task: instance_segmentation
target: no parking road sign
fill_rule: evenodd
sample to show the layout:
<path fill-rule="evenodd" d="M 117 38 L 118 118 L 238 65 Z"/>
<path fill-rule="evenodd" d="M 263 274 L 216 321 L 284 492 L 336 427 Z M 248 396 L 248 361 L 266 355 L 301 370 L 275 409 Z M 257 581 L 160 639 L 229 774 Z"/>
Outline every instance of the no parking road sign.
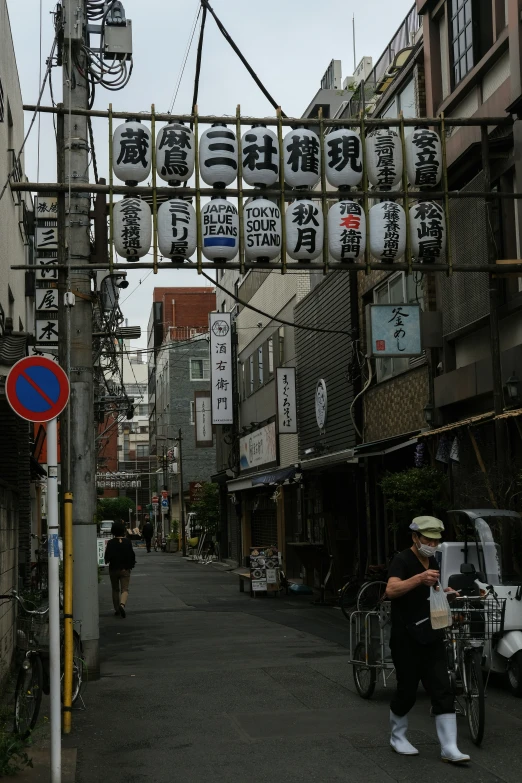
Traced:
<path fill-rule="evenodd" d="M 56 362 L 45 357 L 37 356 L 31 356 L 20 360 L 14 364 L 9 373 L 6 383 L 6 395 L 9 403 L 14 412 L 22 418 L 29 421 L 40 423 L 47 422 L 57 417 L 63 410 L 67 404 L 69 397 L 69 382 L 66 374 Z"/>

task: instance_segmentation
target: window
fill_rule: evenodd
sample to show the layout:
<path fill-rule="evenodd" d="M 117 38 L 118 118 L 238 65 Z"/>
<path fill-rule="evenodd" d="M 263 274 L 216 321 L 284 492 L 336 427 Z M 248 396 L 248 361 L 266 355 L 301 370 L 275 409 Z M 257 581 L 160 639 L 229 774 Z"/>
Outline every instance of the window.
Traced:
<path fill-rule="evenodd" d="M 280 326 L 278 331 L 279 341 L 278 362 L 278 366 L 284 365 L 285 361 L 284 356 L 284 326 Z"/>
<path fill-rule="evenodd" d="M 263 350 L 263 346 L 260 346 L 257 351 L 258 357 L 258 376 L 259 386 L 262 386 L 264 383 L 264 375 Z"/>
<path fill-rule="evenodd" d="M 190 328 L 190 330 L 189 334 L 191 338 L 197 336 L 198 332 L 197 328 Z"/>
<path fill-rule="evenodd" d="M 136 457 L 145 457 L 149 456 L 149 445 L 145 443 L 138 443 L 136 446 Z"/>
<path fill-rule="evenodd" d="M 190 401 L 190 417 L 189 422 L 192 426 L 193 425 L 195 424 L 195 401 Z"/>
<path fill-rule="evenodd" d="M 210 380 L 210 359 L 190 359 L 190 381 L 198 381 L 200 380 L 205 381 Z"/>
<path fill-rule="evenodd" d="M 138 415 L 143 416 L 148 415 L 148 405 L 146 404 L 139 404 L 137 407 L 137 411 Z"/>
<path fill-rule="evenodd" d="M 417 116 L 414 81 L 412 78 L 401 92 L 395 95 L 379 115 L 383 118 L 398 118 L 402 110 L 404 118 L 409 118 Z"/>
<path fill-rule="evenodd" d="M 143 426 L 139 426 L 138 431 L 139 433 L 144 434 L 148 433 L 148 426 L 147 426 L 141 425 Z"/>
<path fill-rule="evenodd" d="M 374 303 L 381 304 L 418 303 L 423 309 L 422 286 L 420 276 L 412 275 L 408 276 L 401 272 L 392 276 L 374 290 Z M 395 358 L 387 357 L 376 359 L 376 376 L 378 382 L 407 370 L 409 366 L 409 358 Z"/>
<path fill-rule="evenodd" d="M 452 0 L 451 5 L 450 32 L 452 66 L 453 70 L 453 86 L 457 85 L 472 69 L 493 44 L 493 28 L 492 5 L 491 1 L 477 0 Z"/>
<path fill-rule="evenodd" d="M 249 395 L 253 394 L 255 387 L 254 364 L 254 357 L 252 354 L 249 358 L 249 389 L 248 391 Z"/>
<path fill-rule="evenodd" d="M 240 362 L 239 367 L 239 372 L 240 392 L 242 400 L 246 399 L 246 377 L 245 379 L 246 371 L 245 364 Z"/>
<path fill-rule="evenodd" d="M 274 375 L 274 346 L 273 337 L 270 337 L 267 342 L 268 351 L 267 349 L 268 357 L 268 373 L 269 377 Z"/>

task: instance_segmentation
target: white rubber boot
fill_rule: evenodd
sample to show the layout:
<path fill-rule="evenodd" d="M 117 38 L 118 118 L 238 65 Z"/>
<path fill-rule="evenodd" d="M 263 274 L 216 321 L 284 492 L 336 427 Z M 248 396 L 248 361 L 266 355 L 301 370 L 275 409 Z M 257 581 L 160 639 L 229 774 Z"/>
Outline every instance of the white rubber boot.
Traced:
<path fill-rule="evenodd" d="M 418 755 L 419 751 L 407 740 L 406 735 L 408 727 L 408 715 L 400 717 L 390 711 L 390 719 L 391 733 L 390 744 L 393 750 L 402 755 Z"/>
<path fill-rule="evenodd" d="M 443 761 L 454 763 L 465 763 L 470 761 L 470 756 L 465 754 L 461 753 L 457 746 L 457 726 L 455 713 L 448 713 L 436 716 L 436 725 L 437 733 L 441 746 L 441 757 Z"/>

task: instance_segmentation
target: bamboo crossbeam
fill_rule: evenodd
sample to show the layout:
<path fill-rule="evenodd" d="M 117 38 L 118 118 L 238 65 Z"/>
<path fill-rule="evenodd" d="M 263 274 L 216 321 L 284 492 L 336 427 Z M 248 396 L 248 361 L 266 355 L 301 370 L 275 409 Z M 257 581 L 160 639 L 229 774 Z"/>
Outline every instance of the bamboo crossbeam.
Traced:
<path fill-rule="evenodd" d="M 406 262 L 394 263 L 383 263 L 375 261 L 369 264 L 369 270 L 390 271 L 411 271 L 429 274 L 440 272 L 447 274 L 449 268 L 447 264 L 436 263 L 432 264 L 424 264 L 414 263 L 409 266 Z M 465 264 L 453 264 L 452 269 L 455 272 L 486 273 L 503 276 L 507 273 L 517 273 L 522 275 L 522 261 L 499 265 L 481 264 L 477 265 Z M 329 271 L 358 273 L 367 269 L 366 264 L 361 262 L 351 263 L 329 263 Z M 110 270 L 109 264 L 99 264 L 71 263 L 70 265 L 52 264 L 53 269 L 90 270 Z M 287 263 L 287 271 L 323 271 L 323 264 L 311 262 L 293 262 Z M 158 263 L 158 269 L 165 270 L 172 270 L 181 269 L 198 271 L 196 264 L 185 262 L 166 261 Z M 151 262 L 126 262 L 113 265 L 113 269 L 131 271 L 135 269 L 153 269 L 155 265 Z M 245 262 L 244 269 L 265 270 L 283 270 L 281 263 L 271 262 Z M 214 270 L 223 269 L 241 269 L 239 262 L 210 262 L 202 263 L 201 268 Z M 42 267 L 34 265 L 12 265 L 9 269 L 33 272 Z"/>

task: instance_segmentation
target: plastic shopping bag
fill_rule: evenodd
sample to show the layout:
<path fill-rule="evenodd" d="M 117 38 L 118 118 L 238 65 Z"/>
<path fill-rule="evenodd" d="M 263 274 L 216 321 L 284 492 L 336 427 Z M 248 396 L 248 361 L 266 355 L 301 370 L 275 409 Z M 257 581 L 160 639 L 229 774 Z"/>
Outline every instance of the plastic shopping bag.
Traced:
<path fill-rule="evenodd" d="M 431 624 L 433 629 L 440 629 L 448 627 L 452 625 L 452 616 L 451 611 L 447 597 L 440 585 L 430 588 L 430 614 Z"/>

